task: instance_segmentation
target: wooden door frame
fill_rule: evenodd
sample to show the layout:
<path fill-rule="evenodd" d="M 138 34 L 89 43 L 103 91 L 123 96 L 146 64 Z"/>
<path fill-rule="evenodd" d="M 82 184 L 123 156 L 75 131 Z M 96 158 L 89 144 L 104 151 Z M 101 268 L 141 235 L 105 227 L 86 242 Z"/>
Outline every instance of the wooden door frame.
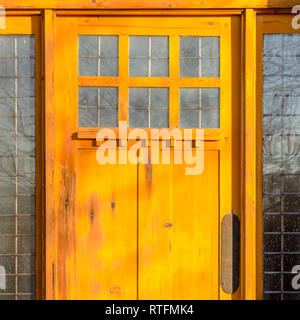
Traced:
<path fill-rule="evenodd" d="M 53 248 L 55 228 L 54 188 L 55 122 L 54 111 L 55 107 L 54 94 L 55 88 L 54 77 L 55 55 L 55 21 L 57 15 L 112 15 L 152 15 L 156 14 L 163 15 L 238 15 L 242 17 L 242 41 L 244 45 L 241 53 L 242 57 L 241 78 L 243 85 L 241 106 L 242 118 L 241 124 L 242 132 L 241 173 L 242 171 L 241 196 L 243 205 L 241 210 L 242 234 L 242 279 L 242 299 L 262 299 L 262 261 L 261 186 L 261 163 L 259 159 L 261 155 L 261 122 L 259 115 L 261 102 L 259 94 L 259 62 L 257 52 L 257 35 L 256 30 L 258 14 L 277 14 L 281 12 L 290 12 L 293 6 L 299 4 L 299 0 L 258 0 L 250 4 L 248 0 L 232 0 L 228 5 L 219 0 L 199 2 L 195 0 L 186 0 L 166 1 L 154 0 L 148 3 L 142 0 L 126 1 L 112 1 L 108 4 L 101 1 L 80 0 L 75 2 L 70 0 L 61 1 L 53 0 L 38 1 L 34 0 L 3 0 L 1 4 L 7 9 L 5 14 L 15 16 L 41 15 L 42 44 L 42 83 L 43 87 L 42 92 L 43 103 L 41 108 L 42 122 L 41 138 L 43 142 L 42 153 L 43 165 L 41 166 L 43 190 L 41 197 L 42 209 L 41 221 L 38 221 L 38 240 L 42 242 L 40 253 L 39 267 L 37 267 L 37 299 L 49 299 L 54 298 L 52 288 L 54 273 L 53 267 L 46 261 L 55 255 L 53 250 L 47 249 L 47 256 L 44 248 Z M 80 9 L 73 12 L 72 9 Z"/>

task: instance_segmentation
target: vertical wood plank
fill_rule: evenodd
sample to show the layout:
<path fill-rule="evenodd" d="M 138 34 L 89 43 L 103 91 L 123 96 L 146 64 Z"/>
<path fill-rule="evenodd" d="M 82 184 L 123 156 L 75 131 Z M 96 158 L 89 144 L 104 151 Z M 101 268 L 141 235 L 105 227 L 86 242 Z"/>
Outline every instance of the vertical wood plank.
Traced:
<path fill-rule="evenodd" d="M 119 38 L 119 82 L 120 80 L 119 87 L 119 113 L 118 117 L 119 121 L 128 121 L 129 94 L 128 82 L 129 72 L 129 35 L 120 35 Z"/>
<path fill-rule="evenodd" d="M 45 244 L 46 248 L 45 267 L 46 265 L 45 276 L 46 289 L 45 296 L 46 299 L 54 299 L 54 265 L 56 252 L 55 251 L 56 214 L 55 209 L 54 182 L 55 160 L 55 142 L 56 138 L 55 121 L 54 73 L 55 63 L 55 13 L 51 10 L 44 10 L 43 41 L 44 79 L 44 97 L 45 119 L 45 197 Z"/>
<path fill-rule="evenodd" d="M 219 190 L 219 151 L 205 151 L 205 168 L 203 174 L 191 176 L 186 175 L 187 164 L 173 165 L 174 155 L 171 151 L 171 165 L 157 164 L 139 165 L 138 183 L 139 187 L 138 207 L 139 221 L 139 299 L 214 299 L 218 299 L 218 256 L 219 250 L 218 237 L 219 229 L 218 224 L 219 210 L 218 206 Z"/>
<path fill-rule="evenodd" d="M 232 169 L 233 171 L 232 164 L 232 94 L 231 90 L 232 86 L 232 71 L 231 30 L 231 21 L 229 17 L 222 18 L 220 45 L 220 127 L 221 131 L 220 158 L 220 210 L 219 225 L 221 229 L 221 221 L 226 214 L 231 213 L 233 209 L 232 204 Z M 220 287 L 220 299 L 232 299 L 233 295 L 225 293 Z M 219 259 L 221 259 L 221 251 L 219 254 Z"/>
<path fill-rule="evenodd" d="M 258 260 L 263 258 L 258 256 L 259 253 L 257 239 L 259 228 L 257 200 L 257 139 L 257 115 L 256 92 L 257 70 L 256 19 L 256 12 L 252 9 L 247 9 L 245 17 L 245 102 L 245 148 L 246 152 L 245 157 L 245 240 L 245 299 L 257 299 L 259 296 L 257 279 L 262 271 L 258 269 Z"/>
<path fill-rule="evenodd" d="M 44 299 L 45 295 L 45 194 L 44 190 L 45 172 L 45 148 L 44 140 L 45 142 L 44 109 L 44 98 L 45 88 L 43 78 L 44 80 L 44 61 L 43 56 L 44 48 L 42 40 L 44 40 L 42 27 L 42 17 L 32 17 L 32 22 L 34 30 L 36 44 L 35 53 L 35 58 L 36 70 L 35 74 L 36 80 L 35 87 L 36 85 L 36 118 L 35 122 L 36 126 L 36 172 L 38 173 L 36 176 L 36 299 L 39 300 Z"/>
<path fill-rule="evenodd" d="M 180 110 L 179 101 L 179 86 L 180 70 L 179 72 L 180 66 L 180 51 L 179 36 L 169 36 L 169 67 L 170 68 L 169 73 L 170 80 L 169 95 L 169 124 L 170 128 L 179 127 L 180 113 L 179 108 Z"/>

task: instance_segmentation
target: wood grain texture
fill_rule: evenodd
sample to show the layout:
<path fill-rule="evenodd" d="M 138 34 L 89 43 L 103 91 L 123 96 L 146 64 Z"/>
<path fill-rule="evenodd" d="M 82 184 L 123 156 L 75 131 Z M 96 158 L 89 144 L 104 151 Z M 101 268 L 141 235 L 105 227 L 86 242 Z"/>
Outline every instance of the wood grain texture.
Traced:
<path fill-rule="evenodd" d="M 70 255 L 70 260 L 75 262 L 74 268 L 71 272 L 73 278 L 70 293 L 71 299 L 111 299 L 115 300 L 124 299 L 137 299 L 137 165 L 99 165 L 96 160 L 96 148 L 92 150 L 80 150 L 78 154 L 79 160 L 77 199 L 78 204 L 75 219 L 76 229 L 73 231 L 77 240 L 77 249 Z"/>
<path fill-rule="evenodd" d="M 196 176 L 185 175 L 186 165 L 172 165 L 174 153 L 172 153 L 170 165 L 139 165 L 139 196 L 138 200 L 139 240 L 139 299 L 218 299 L 218 279 L 219 269 L 218 265 L 219 211 L 219 158 L 218 151 L 206 151 L 205 156 L 205 168 L 203 174 Z"/>
<path fill-rule="evenodd" d="M 219 0 L 201 0 L 203 1 L 195 0 L 155 0 L 151 1 L 137 0 L 128 1 L 128 0 L 52 0 L 4 0 L 0 3 L 6 8 L 13 8 L 11 9 L 22 8 L 31 9 L 35 8 L 58 9 L 146 9 L 144 8 L 153 9 L 184 9 L 188 8 L 201 9 L 206 8 L 210 9 L 225 8 L 287 8 L 300 3 L 296 0 L 257 0 L 253 1 L 241 0 L 229 0 L 225 1 Z"/>
<path fill-rule="evenodd" d="M 245 177 L 246 181 L 245 190 L 245 257 L 247 257 L 245 260 L 245 299 L 257 299 L 257 258 L 257 244 L 256 240 L 257 234 L 257 199 L 256 195 L 257 173 L 257 148 L 256 135 L 257 131 L 256 86 L 256 38 L 256 15 L 255 11 L 251 9 L 247 9 L 245 19 L 245 41 L 246 45 L 245 54 L 245 148 L 246 152 L 245 163 Z"/>
<path fill-rule="evenodd" d="M 77 127 L 77 111 L 74 107 L 77 103 L 78 89 L 74 81 L 77 77 L 77 42 L 76 29 L 77 25 L 73 21 L 67 20 L 56 19 L 53 34 L 55 37 L 55 73 L 51 75 L 54 82 L 55 97 L 54 106 L 54 114 L 52 118 L 55 122 L 55 130 L 48 133 L 56 138 L 49 136 L 46 145 L 54 145 L 52 151 L 52 161 L 49 165 L 49 171 L 52 167 L 52 189 L 48 198 L 48 202 L 51 207 L 47 214 L 55 221 L 47 225 L 49 235 L 56 240 L 47 247 L 47 254 L 53 252 L 52 256 L 50 255 L 47 264 L 47 299 L 71 299 L 70 289 L 73 283 L 71 270 L 73 270 L 75 262 L 71 258 L 72 253 L 76 250 L 77 244 L 76 231 L 76 223 L 77 201 L 76 197 L 77 179 L 77 170 L 78 170 L 76 153 L 77 151 L 76 142 L 71 139 L 73 133 Z M 57 32 L 60 30 L 64 30 L 64 32 Z M 67 32 L 68 37 L 64 36 Z"/>
<path fill-rule="evenodd" d="M 45 298 L 52 299 L 54 298 L 54 273 L 55 251 L 55 238 L 56 222 L 54 184 L 55 164 L 55 143 L 56 139 L 55 118 L 55 81 L 54 77 L 55 67 L 55 14 L 50 10 L 45 10 L 43 19 L 44 21 L 43 34 L 44 76 L 44 90 L 45 128 L 45 201 L 45 275 Z"/>
<path fill-rule="evenodd" d="M 52 263 L 48 269 L 49 293 L 48 298 L 59 299 L 237 299 L 240 293 L 227 296 L 220 291 L 220 217 L 233 210 L 239 211 L 238 167 L 233 168 L 233 158 L 239 153 L 239 140 L 232 137 L 239 135 L 239 118 L 238 107 L 240 84 L 236 79 L 239 74 L 239 56 L 232 54 L 233 46 L 239 47 L 239 41 L 231 41 L 239 37 L 239 17 L 221 17 L 174 17 L 170 18 L 146 17 L 100 17 L 72 17 L 66 18 L 61 16 L 56 18 L 55 65 L 55 123 L 53 200 L 55 223 L 51 233 L 54 238 Z M 204 129 L 205 170 L 201 176 L 189 176 L 185 174 L 185 166 L 163 165 L 99 165 L 96 161 L 96 135 L 99 128 L 78 128 L 78 85 L 96 86 L 101 85 L 110 86 L 119 84 L 119 120 L 128 120 L 128 89 L 131 85 L 142 86 L 170 86 L 170 120 L 173 126 L 179 126 L 179 86 L 221 87 L 221 129 Z M 128 78 L 128 46 L 129 34 L 153 35 L 153 30 L 156 35 L 170 35 L 170 57 L 172 69 L 169 79 Z M 221 79 L 179 79 L 179 35 L 221 36 Z M 103 34 L 119 35 L 120 71 L 119 78 L 107 78 L 99 80 L 93 77 L 78 77 L 78 34 Z M 146 144 L 151 148 L 151 138 Z M 238 66 L 234 67 L 233 56 Z"/>

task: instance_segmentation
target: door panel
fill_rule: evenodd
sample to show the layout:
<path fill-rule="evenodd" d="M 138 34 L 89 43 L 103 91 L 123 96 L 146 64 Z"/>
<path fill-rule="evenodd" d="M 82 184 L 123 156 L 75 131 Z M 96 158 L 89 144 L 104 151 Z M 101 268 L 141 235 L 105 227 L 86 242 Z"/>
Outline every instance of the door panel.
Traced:
<path fill-rule="evenodd" d="M 96 151 L 87 149 L 83 149 L 78 152 L 79 164 L 77 196 L 78 210 L 76 217 L 76 237 L 77 247 L 73 258 L 76 262 L 75 268 L 76 274 L 74 288 L 74 297 L 79 297 L 83 299 L 137 299 L 137 165 L 99 165 L 96 160 Z"/>
<path fill-rule="evenodd" d="M 163 164 L 157 165 L 139 165 L 139 172 L 138 176 L 139 186 L 138 208 L 139 232 L 139 299 L 218 299 L 218 281 L 219 193 L 219 156 L 217 151 L 205 151 L 205 167 L 202 175 L 186 175 L 186 165 Z"/>

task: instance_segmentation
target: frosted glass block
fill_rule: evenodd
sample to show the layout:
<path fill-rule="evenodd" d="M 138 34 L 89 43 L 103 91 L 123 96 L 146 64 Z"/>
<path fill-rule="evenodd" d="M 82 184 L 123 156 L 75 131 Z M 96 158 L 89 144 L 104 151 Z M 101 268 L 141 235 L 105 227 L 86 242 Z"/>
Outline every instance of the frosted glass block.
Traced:
<path fill-rule="evenodd" d="M 181 88 L 180 91 L 180 106 L 184 108 L 192 108 L 199 107 L 200 103 L 199 98 L 199 88 Z"/>
<path fill-rule="evenodd" d="M 15 38 L 14 36 L 6 35 L 1 35 L 0 38 L 0 57 L 14 57 L 15 55 Z"/>
<path fill-rule="evenodd" d="M 169 128 L 169 110 L 167 109 L 153 109 L 155 110 L 151 110 L 150 125 L 151 128 Z"/>
<path fill-rule="evenodd" d="M 201 114 L 201 128 L 219 128 L 220 126 L 219 112 L 218 110 L 202 109 Z"/>
<path fill-rule="evenodd" d="M 98 103 L 98 88 L 94 87 L 79 87 L 79 98 L 78 105 L 81 107 L 97 107 Z"/>
<path fill-rule="evenodd" d="M 149 105 L 149 89 L 147 88 L 130 88 L 129 93 L 129 106 L 132 107 L 148 107 Z"/>
<path fill-rule="evenodd" d="M 150 106 L 153 107 L 164 107 L 168 108 L 169 104 L 169 89 L 167 88 L 151 88 L 150 95 Z"/>
<path fill-rule="evenodd" d="M 152 37 L 151 38 L 151 56 L 154 57 L 163 57 L 168 58 L 169 56 L 169 37 L 163 36 L 154 36 Z"/>
<path fill-rule="evenodd" d="M 201 64 L 201 77 L 219 77 L 220 75 L 220 73 L 219 60 L 213 59 L 202 59 Z"/>
<path fill-rule="evenodd" d="M 199 37 L 180 37 L 180 57 L 183 58 L 199 57 Z"/>
<path fill-rule="evenodd" d="M 21 77 L 34 77 L 35 73 L 35 63 L 34 59 L 18 59 L 17 65 L 18 67 L 18 76 Z"/>
<path fill-rule="evenodd" d="M 149 126 L 148 121 L 148 115 L 149 111 L 144 109 L 130 108 L 129 113 L 129 127 L 132 128 L 148 128 Z"/>
<path fill-rule="evenodd" d="M 30 57 L 34 58 L 35 56 L 35 37 L 32 35 L 28 35 L 30 36 L 18 36 L 17 39 L 17 53 L 18 57 L 25 57 L 29 58 Z"/>
<path fill-rule="evenodd" d="M 190 110 L 181 109 L 180 112 L 180 128 L 199 128 L 199 111 L 198 109 Z"/>
<path fill-rule="evenodd" d="M 79 76 L 98 76 L 98 58 L 80 58 L 79 61 Z"/>
<path fill-rule="evenodd" d="M 220 103 L 220 89 L 216 88 L 201 88 L 201 106 L 204 107 L 218 107 Z"/>
<path fill-rule="evenodd" d="M 188 59 L 182 60 L 181 58 L 180 63 L 180 76 L 183 77 L 198 77 L 200 76 L 199 71 L 199 59 Z"/>
<path fill-rule="evenodd" d="M 98 127 L 98 113 L 97 109 L 79 109 L 78 112 L 78 126 L 81 127 Z"/>
<path fill-rule="evenodd" d="M 148 77 L 149 75 L 149 63 L 148 59 L 130 59 L 130 76 L 133 77 Z"/>
<path fill-rule="evenodd" d="M 130 36 L 130 43 L 129 54 L 131 58 L 148 58 L 149 56 L 149 37 L 145 36 Z"/>
<path fill-rule="evenodd" d="M 110 108 L 106 108 L 104 109 L 100 109 L 100 126 L 103 127 L 118 127 L 118 109 Z"/>
<path fill-rule="evenodd" d="M 103 57 L 118 57 L 118 37 L 116 36 L 101 36 L 100 39 L 100 56 Z"/>
<path fill-rule="evenodd" d="M 29 235 L 34 235 L 35 231 L 35 216 L 21 216 L 19 217 L 18 218 L 18 227 L 17 232 L 18 234 Z"/>
<path fill-rule="evenodd" d="M 103 107 L 113 107 L 117 108 L 118 104 L 118 88 L 112 87 L 102 87 L 100 90 L 100 106 Z"/>
<path fill-rule="evenodd" d="M 20 215 L 27 214 L 34 215 L 35 213 L 35 206 L 36 200 L 34 196 L 19 196 L 18 199 L 18 212 Z"/>
<path fill-rule="evenodd" d="M 99 36 L 87 35 L 81 35 L 83 36 L 79 36 L 79 56 L 82 57 L 98 57 L 99 41 Z"/>
<path fill-rule="evenodd" d="M 100 76 L 111 77 L 117 77 L 118 75 L 118 59 L 116 58 L 101 58 L 100 61 Z"/>
<path fill-rule="evenodd" d="M 169 75 L 169 60 L 163 60 L 155 59 L 151 59 L 151 76 L 154 77 L 168 77 Z"/>

